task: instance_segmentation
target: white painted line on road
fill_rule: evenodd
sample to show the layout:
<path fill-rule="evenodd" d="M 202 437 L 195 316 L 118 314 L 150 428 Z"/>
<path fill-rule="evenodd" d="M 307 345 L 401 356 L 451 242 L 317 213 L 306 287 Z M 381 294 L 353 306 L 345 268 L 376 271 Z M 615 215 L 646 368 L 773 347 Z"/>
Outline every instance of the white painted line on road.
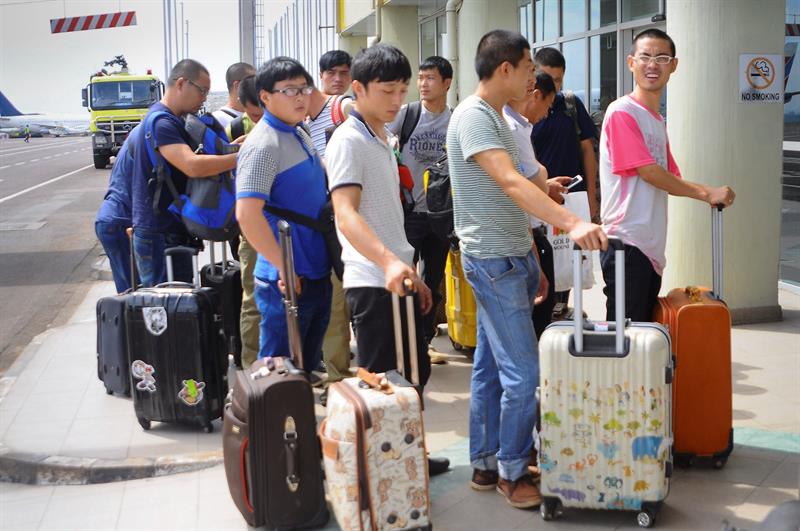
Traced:
<path fill-rule="evenodd" d="M 30 161 L 28 162 L 37 162 L 41 159 L 36 158 L 38 159 L 33 159 Z"/>
<path fill-rule="evenodd" d="M 0 199 L 0 204 L 12 199 L 20 196 L 36 189 L 40 188 L 68 177 L 90 168 L 93 167 L 93 163 L 85 166 L 62 175 L 41 183 Z"/>
<path fill-rule="evenodd" d="M 29 147 L 21 147 L 5 149 L 0 150 L 0 156 L 12 156 L 35 151 L 47 149 L 61 148 L 66 145 L 78 144 L 84 142 L 84 140 L 80 140 L 61 142 L 54 142 L 43 146 Z"/>
<path fill-rule="evenodd" d="M 1 166 L 0 169 L 1 170 L 11 167 L 11 165 L 3 165 L 5 166 Z"/>
<path fill-rule="evenodd" d="M 51 156 L 47 156 L 42 158 L 44 159 L 42 160 L 47 160 L 53 157 Z"/>
<path fill-rule="evenodd" d="M 19 163 L 15 163 L 14 166 L 20 166 L 25 164 L 25 162 L 17 162 Z"/>

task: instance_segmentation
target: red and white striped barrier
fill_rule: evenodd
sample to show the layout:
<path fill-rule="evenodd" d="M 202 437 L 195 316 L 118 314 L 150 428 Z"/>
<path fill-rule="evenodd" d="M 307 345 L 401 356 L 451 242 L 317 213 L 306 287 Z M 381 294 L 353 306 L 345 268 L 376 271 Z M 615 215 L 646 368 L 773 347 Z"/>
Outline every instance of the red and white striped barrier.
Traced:
<path fill-rule="evenodd" d="M 51 28 L 51 33 L 60 33 L 120 27 L 136 25 L 136 11 L 109 13 L 105 14 L 63 18 L 50 20 Z"/>

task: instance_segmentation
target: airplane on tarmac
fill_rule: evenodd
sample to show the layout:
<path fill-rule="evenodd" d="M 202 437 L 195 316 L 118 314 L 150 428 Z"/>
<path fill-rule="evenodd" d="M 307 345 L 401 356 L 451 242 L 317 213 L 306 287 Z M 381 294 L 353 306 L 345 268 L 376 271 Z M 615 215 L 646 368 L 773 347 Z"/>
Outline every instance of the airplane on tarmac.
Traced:
<path fill-rule="evenodd" d="M 40 136 L 45 134 L 57 136 L 88 134 L 89 130 L 89 117 L 84 115 L 78 115 L 31 113 L 22 113 L 12 104 L 0 90 L 0 133 L 6 133 L 12 136 L 24 135 L 25 126 L 29 127 L 31 135 Z"/>

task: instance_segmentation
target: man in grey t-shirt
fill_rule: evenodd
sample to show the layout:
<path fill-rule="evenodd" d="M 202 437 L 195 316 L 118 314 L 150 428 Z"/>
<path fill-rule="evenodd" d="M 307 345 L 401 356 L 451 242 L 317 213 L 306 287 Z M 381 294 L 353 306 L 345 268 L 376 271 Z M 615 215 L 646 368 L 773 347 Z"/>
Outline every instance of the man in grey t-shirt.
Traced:
<path fill-rule="evenodd" d="M 512 506 L 520 508 L 534 507 L 541 503 L 541 496 L 528 470 L 537 406 L 534 393 L 539 381 L 538 347 L 531 316 L 533 301 L 539 288 L 540 268 L 531 247 L 529 213 L 564 230 L 586 250 L 605 248 L 607 241 L 601 227 L 584 222 L 549 199 L 545 193 L 520 173 L 518 146 L 502 115 L 502 110 L 509 100 L 524 97 L 533 69 L 529 42 L 519 33 L 495 29 L 483 36 L 479 44 L 475 63 L 479 81 L 475 94 L 465 99 L 454 112 L 448 129 L 447 142 L 454 207 L 455 229 L 460 241 L 464 273 L 475 294 L 478 310 L 478 335 L 471 381 L 470 424 L 470 458 L 473 469 L 471 485 L 476 490 L 498 490 Z"/>
<path fill-rule="evenodd" d="M 435 333 L 435 321 L 436 309 L 441 300 L 439 286 L 442 280 L 448 251 L 448 242 L 435 234 L 428 219 L 423 177 L 425 171 L 444 155 L 444 147 L 451 111 L 445 100 L 452 81 L 453 71 L 451 64 L 443 57 L 433 56 L 426 59 L 420 64 L 417 83 L 421 100 L 403 107 L 397 117 L 387 128 L 400 138 L 401 161 L 410 169 L 413 180 L 413 209 L 405 215 L 405 230 L 409 243 L 415 248 L 415 261 L 422 261 L 421 276 L 433 295 L 433 308 L 423 319 L 426 339 L 429 344 Z M 402 138 L 403 128 L 416 118 L 416 124 L 408 138 Z M 432 354 L 431 359 L 435 362 L 444 362 L 444 356 Z"/>

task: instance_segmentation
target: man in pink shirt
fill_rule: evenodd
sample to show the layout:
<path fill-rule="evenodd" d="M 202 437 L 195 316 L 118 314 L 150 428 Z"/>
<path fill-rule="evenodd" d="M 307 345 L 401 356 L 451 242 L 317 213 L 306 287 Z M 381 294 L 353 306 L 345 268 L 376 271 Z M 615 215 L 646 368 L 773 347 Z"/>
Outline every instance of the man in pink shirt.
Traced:
<path fill-rule="evenodd" d="M 626 317 L 636 321 L 651 321 L 661 284 L 661 280 L 666 261 L 667 203 L 668 195 L 685 196 L 716 205 L 730 206 L 736 197 L 730 186 L 712 187 L 683 180 L 670 151 L 664 118 L 659 114 L 659 105 L 663 90 L 677 66 L 674 41 L 664 32 L 657 29 L 646 29 L 635 37 L 626 61 L 636 84 L 633 92 L 611 103 L 605 114 L 600 143 L 601 217 L 608 235 L 620 238 L 625 244 Z M 601 253 L 601 264 L 606 285 L 604 289 L 607 299 L 607 320 L 615 320 L 614 251 L 610 249 Z"/>

